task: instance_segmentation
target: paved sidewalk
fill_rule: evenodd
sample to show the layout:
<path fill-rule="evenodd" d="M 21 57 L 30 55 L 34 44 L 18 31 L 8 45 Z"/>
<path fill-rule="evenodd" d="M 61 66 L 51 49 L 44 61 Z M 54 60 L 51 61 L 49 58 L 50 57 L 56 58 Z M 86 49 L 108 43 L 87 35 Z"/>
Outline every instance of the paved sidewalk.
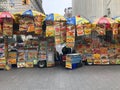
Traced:
<path fill-rule="evenodd" d="M 68 70 L 62 67 L 57 66 L 59 67 L 47 68 L 27 68 L 13 69 L 9 71 L 1 70 L 0 71 L 0 90 L 120 90 L 120 66 L 118 65 L 116 66 L 86 66 L 73 70 Z"/>

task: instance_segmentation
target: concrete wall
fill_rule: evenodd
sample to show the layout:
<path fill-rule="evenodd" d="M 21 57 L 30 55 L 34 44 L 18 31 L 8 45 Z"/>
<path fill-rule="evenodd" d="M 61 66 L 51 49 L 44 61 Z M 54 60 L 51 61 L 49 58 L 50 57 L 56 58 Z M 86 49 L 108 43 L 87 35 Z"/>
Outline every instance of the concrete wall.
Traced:
<path fill-rule="evenodd" d="M 72 0 L 73 15 L 80 15 L 85 17 L 91 19 L 97 18 L 105 15 L 109 13 L 107 12 L 109 12 L 111 17 L 120 15 L 120 9 L 119 11 L 120 7 L 120 0 Z M 106 9 L 110 8 L 110 13 L 109 10 Z"/>
<path fill-rule="evenodd" d="M 6 10 L 7 12 L 7 6 L 9 6 L 5 3 L 7 3 L 7 0 L 3 0 L 5 1 L 1 0 L 0 3 L 0 13 L 1 11 L 5 11 Z"/>
<path fill-rule="evenodd" d="M 5 2 L 1 2 L 0 4 L 7 9 L 6 10 L 6 11 L 10 11 L 12 13 L 23 11 L 30 9 L 39 11 L 43 13 L 44 13 L 44 11 L 42 7 L 42 0 L 29 0 L 32 2 L 28 5 L 22 5 L 22 0 L 6 0 Z M 13 3 L 10 2 L 13 1 Z"/>

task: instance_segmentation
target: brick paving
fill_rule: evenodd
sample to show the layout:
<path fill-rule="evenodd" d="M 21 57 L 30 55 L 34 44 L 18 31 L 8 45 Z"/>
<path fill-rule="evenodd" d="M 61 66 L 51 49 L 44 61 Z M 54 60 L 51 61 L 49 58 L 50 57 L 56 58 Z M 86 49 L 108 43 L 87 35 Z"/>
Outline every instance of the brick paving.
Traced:
<path fill-rule="evenodd" d="M 120 66 L 118 65 L 114 66 L 83 66 L 83 67 L 72 70 L 68 70 L 60 66 L 51 68 L 27 68 L 13 69 L 9 71 L 1 70 L 0 71 L 0 90 L 120 90 Z"/>

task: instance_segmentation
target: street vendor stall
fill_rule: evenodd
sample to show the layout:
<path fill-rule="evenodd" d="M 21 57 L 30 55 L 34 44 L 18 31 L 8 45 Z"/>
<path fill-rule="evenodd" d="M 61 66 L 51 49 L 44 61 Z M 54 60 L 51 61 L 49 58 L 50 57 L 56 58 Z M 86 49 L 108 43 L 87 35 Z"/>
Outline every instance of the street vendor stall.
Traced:
<path fill-rule="evenodd" d="M 66 46 L 72 48 L 72 51 L 76 51 L 74 52 L 77 53 L 81 54 L 82 60 L 82 62 L 85 58 L 84 59 L 84 54 L 85 52 L 83 51 L 89 49 L 87 48 L 85 50 L 86 45 L 87 46 L 87 42 L 86 44 L 82 43 L 85 42 L 85 39 L 89 39 L 89 34 L 91 34 L 91 29 L 89 23 L 90 22 L 86 19 L 82 17 L 76 16 L 72 17 L 67 19 L 68 31 L 66 32 L 68 32 L 67 36 L 68 38 L 66 42 L 68 45 Z M 70 44 L 72 45 L 69 45 Z"/>
<path fill-rule="evenodd" d="M 111 64 L 117 64 L 116 59 L 115 57 L 117 53 L 114 52 L 118 49 L 117 43 L 115 43 L 116 41 L 115 37 L 116 37 L 118 30 L 118 22 L 115 22 L 117 21 L 111 19 L 111 18 L 106 17 L 102 17 L 97 19 L 91 24 L 95 27 L 93 28 L 92 29 L 92 33 L 91 37 L 92 41 L 91 46 L 92 44 L 91 52 L 92 50 L 91 57 L 92 58 L 85 58 L 87 59 L 87 63 L 90 64 L 106 65 Z"/>
<path fill-rule="evenodd" d="M 18 20 L 19 27 L 19 31 L 17 31 L 13 34 L 19 35 L 23 35 L 24 36 L 24 40 L 20 43 L 16 44 L 19 46 L 17 46 L 18 52 L 18 57 L 17 66 L 18 68 L 23 67 L 34 67 L 34 66 L 39 64 L 40 58 L 39 60 L 39 55 L 42 55 L 39 53 L 40 47 L 41 49 L 40 45 L 41 47 L 40 38 L 43 37 L 44 39 L 44 31 L 42 29 L 44 28 L 42 28 L 44 17 L 45 19 L 45 15 L 40 12 L 32 10 L 26 10 L 25 12 L 19 13 L 14 14 Z"/>
<path fill-rule="evenodd" d="M 53 42 L 54 40 L 53 44 L 54 42 L 54 46 L 51 51 L 47 51 L 50 53 L 47 55 L 51 56 L 51 55 L 53 56 L 49 58 L 53 59 L 51 60 L 50 61 L 48 57 L 47 64 L 48 68 L 49 66 L 53 66 L 56 64 L 54 63 L 58 61 L 54 59 L 57 59 L 55 58 L 54 58 L 56 54 L 55 50 L 56 51 L 59 51 L 60 48 L 56 48 L 57 46 L 62 44 L 65 43 L 66 39 L 66 28 L 65 24 L 64 24 L 66 20 L 62 15 L 56 13 L 52 13 L 48 15 L 45 20 L 46 22 L 47 27 L 46 30 L 46 37 L 49 37 L 47 38 L 52 37 L 53 37 Z"/>
<path fill-rule="evenodd" d="M 3 57 L 0 61 L 3 62 L 3 58 L 4 58 L 4 66 L 3 63 L 1 63 L 3 68 L 5 69 L 9 69 L 8 63 L 9 65 L 10 63 L 8 62 L 14 61 L 11 59 L 12 60 L 8 60 L 8 38 L 12 38 L 13 34 L 13 27 L 14 17 L 11 13 L 7 12 L 1 12 L 0 15 L 1 23 L 0 27 L 1 25 L 0 34 L 4 39 L 4 56 Z"/>

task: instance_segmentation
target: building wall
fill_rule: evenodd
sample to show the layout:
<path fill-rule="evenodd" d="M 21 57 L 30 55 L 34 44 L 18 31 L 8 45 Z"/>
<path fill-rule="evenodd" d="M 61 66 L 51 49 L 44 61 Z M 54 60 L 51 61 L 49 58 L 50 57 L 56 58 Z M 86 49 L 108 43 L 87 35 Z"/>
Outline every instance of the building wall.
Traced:
<path fill-rule="evenodd" d="M 26 5 L 24 5 L 22 4 L 22 0 L 6 0 L 6 2 L 1 2 L 0 4 L 7 9 L 6 10 L 6 11 L 10 11 L 12 13 L 24 11 L 30 9 L 39 11 L 43 13 L 44 13 L 44 11 L 42 7 L 42 0 L 30 0 L 30 4 Z M 12 1 L 12 2 L 11 3 L 11 1 Z"/>
<path fill-rule="evenodd" d="M 92 19 L 93 19 L 106 15 L 108 15 L 108 11 L 109 13 L 109 14 L 110 17 L 117 16 L 119 15 L 120 17 L 120 9 L 119 11 L 120 7 L 120 0 L 72 0 L 73 15 L 80 15 L 87 18 Z M 110 11 L 107 9 L 110 8 Z"/>
<path fill-rule="evenodd" d="M 118 16 L 120 16 L 120 0 L 111 0 L 111 2 L 109 6 L 107 7 L 110 8 L 111 12 L 111 17 Z"/>
<path fill-rule="evenodd" d="M 1 0 L 0 3 L 0 12 L 3 11 L 7 10 L 7 5 L 6 2 L 7 4 L 7 0 L 3 0 L 5 1 Z"/>

